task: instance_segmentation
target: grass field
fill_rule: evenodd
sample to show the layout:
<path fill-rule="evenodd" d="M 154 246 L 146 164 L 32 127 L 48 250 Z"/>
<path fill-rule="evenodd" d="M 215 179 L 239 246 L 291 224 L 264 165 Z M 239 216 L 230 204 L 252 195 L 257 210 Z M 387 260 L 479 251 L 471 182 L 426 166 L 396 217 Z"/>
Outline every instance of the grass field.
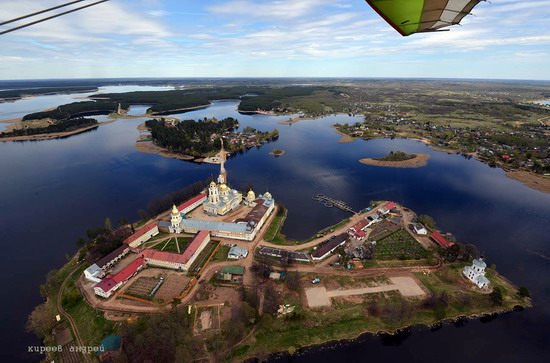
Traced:
<path fill-rule="evenodd" d="M 430 252 L 426 250 L 406 231 L 403 229 L 399 230 L 377 242 L 374 254 L 375 259 L 382 260 L 403 260 L 424 259 L 430 257 Z"/>
<path fill-rule="evenodd" d="M 172 237 L 166 241 L 163 241 L 151 247 L 153 249 L 166 252 L 177 253 L 183 253 L 185 249 L 192 239 L 191 237 Z"/>
<path fill-rule="evenodd" d="M 231 247 L 226 245 L 220 245 L 212 258 L 213 261 L 223 261 L 227 260 L 227 256 L 229 251 Z"/>

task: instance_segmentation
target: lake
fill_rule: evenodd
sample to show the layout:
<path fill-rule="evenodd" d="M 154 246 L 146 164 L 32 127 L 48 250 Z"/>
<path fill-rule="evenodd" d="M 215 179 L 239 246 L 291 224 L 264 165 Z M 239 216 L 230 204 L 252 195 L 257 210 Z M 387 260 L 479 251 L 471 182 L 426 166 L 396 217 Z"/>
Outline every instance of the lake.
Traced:
<path fill-rule="evenodd" d="M 320 193 L 345 201 L 355 209 L 363 208 L 372 200 L 389 199 L 401 203 L 421 214 L 431 215 L 442 229 L 453 233 L 459 241 L 476 244 L 486 257 L 489 264 L 495 263 L 502 274 L 518 285 L 528 287 L 534 297 L 535 307 L 522 312 L 505 314 L 490 323 L 470 321 L 461 327 L 447 326 L 434 332 L 420 328 L 394 340 L 367 335 L 355 342 L 311 348 L 295 357 L 272 359 L 277 362 L 308 362 L 386 360 L 406 359 L 421 362 L 461 362 L 472 360 L 544 362 L 550 358 L 550 195 L 535 191 L 514 180 L 507 178 L 502 170 L 492 168 L 475 160 L 432 150 L 419 142 L 407 140 L 357 140 L 351 143 L 338 143 L 339 136 L 330 126 L 335 123 L 355 122 L 361 119 L 344 115 L 333 116 L 286 125 L 277 124 L 289 116 L 242 115 L 237 112 L 237 101 L 214 102 L 210 108 L 174 115 L 181 119 L 236 117 L 242 127 L 251 126 L 263 131 L 279 128 L 279 139 L 260 148 L 251 149 L 230 159 L 226 165 L 229 183 L 239 189 L 251 183 L 257 193 L 269 192 L 290 211 L 283 232 L 290 238 L 305 239 L 324 227 L 344 219 L 349 214 L 334 208 L 327 208 L 312 200 L 311 196 Z M 41 300 L 38 289 L 48 271 L 60 267 L 77 248 L 75 242 L 88 227 L 102 225 L 107 216 L 114 222 L 121 218 L 138 219 L 138 210 L 147 206 L 148 201 L 218 173 L 218 166 L 180 161 L 135 151 L 137 126 L 146 119 L 128 119 L 101 126 L 95 130 L 61 140 L 0 143 L 1 241 L 3 252 L 0 259 L 5 292 L 0 311 L 2 324 L 1 338 L 7 348 L 2 351 L 3 361 L 28 361 L 27 346 L 38 344 L 37 339 L 23 331 L 26 317 Z M 411 153 L 420 152 L 432 155 L 426 167 L 415 169 L 382 168 L 358 163 L 360 158 L 381 156 L 396 149 Z M 12 114 L 25 114 L 40 106 L 20 103 L 20 109 L 12 109 Z M 276 158 L 268 154 L 275 147 L 286 150 L 284 156 Z M 0 108 L 0 119 L 14 118 L 5 116 Z"/>

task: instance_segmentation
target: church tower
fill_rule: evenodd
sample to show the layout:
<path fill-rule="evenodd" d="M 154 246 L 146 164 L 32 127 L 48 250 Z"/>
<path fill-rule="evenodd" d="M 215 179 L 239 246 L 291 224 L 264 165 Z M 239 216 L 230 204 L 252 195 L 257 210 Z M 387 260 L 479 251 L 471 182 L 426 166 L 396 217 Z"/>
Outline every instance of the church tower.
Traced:
<path fill-rule="evenodd" d="M 223 145 L 223 139 L 220 139 L 221 143 L 220 158 L 221 159 L 220 164 L 220 173 L 217 180 L 218 184 L 226 184 L 227 182 L 227 173 L 225 167 L 226 158 L 226 154 Z"/>
<path fill-rule="evenodd" d="M 214 204 L 218 204 L 220 200 L 219 190 L 218 187 L 214 181 L 213 181 L 210 183 L 208 196 L 209 198 L 209 203 Z"/>
<path fill-rule="evenodd" d="M 181 214 L 175 205 L 174 204 L 171 213 L 171 225 L 170 232 L 178 234 L 181 233 L 180 222 L 181 224 L 182 219 Z"/>

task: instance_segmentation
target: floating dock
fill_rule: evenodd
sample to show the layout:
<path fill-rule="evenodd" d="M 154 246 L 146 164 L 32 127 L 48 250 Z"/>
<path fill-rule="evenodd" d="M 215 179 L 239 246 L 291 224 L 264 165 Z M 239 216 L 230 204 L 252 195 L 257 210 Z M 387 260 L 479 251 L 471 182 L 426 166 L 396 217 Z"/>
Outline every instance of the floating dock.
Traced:
<path fill-rule="evenodd" d="M 314 196 L 313 195 L 312 199 L 318 201 L 324 205 L 326 207 L 330 208 L 335 207 L 340 209 L 351 213 L 356 214 L 357 212 L 353 210 L 350 206 L 348 206 L 346 202 L 339 200 L 334 199 L 329 197 L 322 194 L 318 194 Z"/>

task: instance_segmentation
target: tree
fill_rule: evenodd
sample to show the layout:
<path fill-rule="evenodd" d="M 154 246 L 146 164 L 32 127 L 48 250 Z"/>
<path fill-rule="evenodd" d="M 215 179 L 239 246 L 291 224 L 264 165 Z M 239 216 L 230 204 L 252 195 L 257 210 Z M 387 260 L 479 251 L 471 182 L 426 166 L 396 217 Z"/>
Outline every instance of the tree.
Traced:
<path fill-rule="evenodd" d="M 114 230 L 113 229 L 112 223 L 110 219 L 110 218 L 107 217 L 105 220 L 104 224 L 105 230 L 110 231 Z"/>
<path fill-rule="evenodd" d="M 525 298 L 530 298 L 531 296 L 529 290 L 525 287 L 520 287 L 517 292 L 517 294 L 520 298 L 524 299 Z"/>
<path fill-rule="evenodd" d="M 263 312 L 266 314 L 274 315 L 273 314 L 277 313 L 279 305 L 279 297 L 274 285 L 270 280 L 266 285 L 264 289 Z"/>
<path fill-rule="evenodd" d="M 427 227 L 433 230 L 434 229 L 436 228 L 436 224 L 433 218 L 427 215 L 420 215 L 419 217 L 418 215 L 418 220 L 422 223 Z"/>
<path fill-rule="evenodd" d="M 299 292 L 300 290 L 300 280 L 299 273 L 296 271 L 288 271 L 286 277 L 286 285 L 288 289 L 292 291 Z"/>
<path fill-rule="evenodd" d="M 490 294 L 490 298 L 494 306 L 495 305 L 502 305 L 503 301 L 503 296 L 502 291 L 499 286 L 495 287 L 494 287 L 492 292 Z"/>
<path fill-rule="evenodd" d="M 80 248 L 81 248 L 87 244 L 87 242 L 84 238 L 80 237 L 76 242 L 77 246 Z"/>
<path fill-rule="evenodd" d="M 39 337 L 44 338 L 50 335 L 52 330 L 56 323 L 55 314 L 53 309 L 45 302 L 35 307 L 31 314 L 29 316 L 26 325 L 26 330 L 33 333 Z"/>
<path fill-rule="evenodd" d="M 120 218 L 118 222 L 119 227 L 126 225 L 129 223 L 127 219 L 125 218 Z"/>

